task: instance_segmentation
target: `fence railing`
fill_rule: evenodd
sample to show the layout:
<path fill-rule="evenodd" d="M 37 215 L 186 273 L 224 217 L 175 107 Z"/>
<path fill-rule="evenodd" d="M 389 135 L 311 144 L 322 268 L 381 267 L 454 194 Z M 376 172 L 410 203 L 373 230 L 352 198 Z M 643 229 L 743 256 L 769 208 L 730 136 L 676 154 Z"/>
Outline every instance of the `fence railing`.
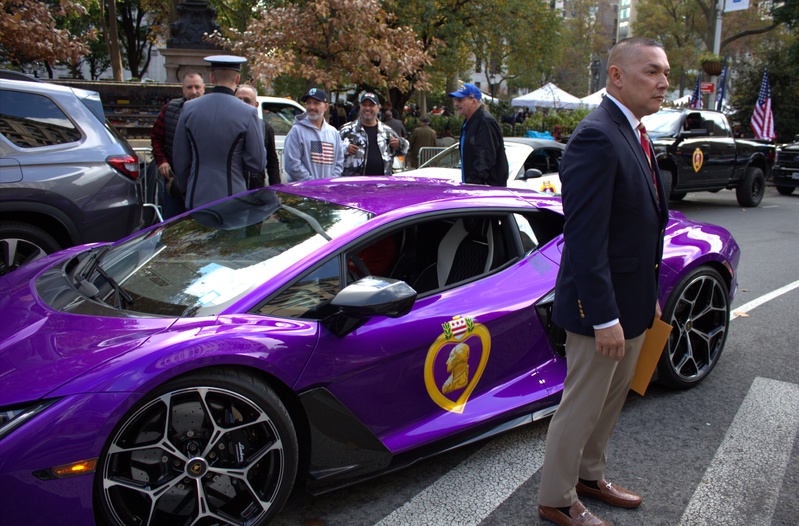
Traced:
<path fill-rule="evenodd" d="M 150 164 L 154 163 L 152 156 L 152 149 L 149 147 L 135 147 L 133 149 L 139 158 L 141 167 L 140 176 L 143 192 L 143 207 L 146 209 L 152 209 L 155 217 L 159 222 L 163 221 L 163 217 L 159 200 L 159 184 L 157 168 L 153 174 L 149 174 Z"/>
<path fill-rule="evenodd" d="M 419 151 L 419 161 L 417 166 L 420 166 L 429 160 L 433 157 L 446 149 L 446 147 L 422 147 Z"/>

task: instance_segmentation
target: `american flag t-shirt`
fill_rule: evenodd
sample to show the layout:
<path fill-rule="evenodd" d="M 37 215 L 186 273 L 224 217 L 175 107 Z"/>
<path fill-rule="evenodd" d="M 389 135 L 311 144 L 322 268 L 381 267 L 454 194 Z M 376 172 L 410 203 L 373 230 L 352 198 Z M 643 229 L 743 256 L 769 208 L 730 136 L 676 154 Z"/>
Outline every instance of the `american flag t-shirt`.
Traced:
<path fill-rule="evenodd" d="M 315 164 L 331 165 L 334 164 L 335 157 L 334 152 L 334 144 L 322 141 L 311 141 L 311 147 L 310 152 L 311 162 Z"/>

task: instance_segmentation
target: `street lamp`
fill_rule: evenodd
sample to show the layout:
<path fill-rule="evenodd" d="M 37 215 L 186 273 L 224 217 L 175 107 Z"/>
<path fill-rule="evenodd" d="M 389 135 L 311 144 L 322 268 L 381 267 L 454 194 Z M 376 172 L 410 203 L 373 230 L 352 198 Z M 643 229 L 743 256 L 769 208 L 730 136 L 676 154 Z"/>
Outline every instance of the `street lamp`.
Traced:
<path fill-rule="evenodd" d="M 494 100 L 495 96 L 495 86 L 494 82 L 496 79 L 496 75 L 494 72 L 490 72 L 488 76 L 489 84 L 489 89 L 490 95 Z"/>

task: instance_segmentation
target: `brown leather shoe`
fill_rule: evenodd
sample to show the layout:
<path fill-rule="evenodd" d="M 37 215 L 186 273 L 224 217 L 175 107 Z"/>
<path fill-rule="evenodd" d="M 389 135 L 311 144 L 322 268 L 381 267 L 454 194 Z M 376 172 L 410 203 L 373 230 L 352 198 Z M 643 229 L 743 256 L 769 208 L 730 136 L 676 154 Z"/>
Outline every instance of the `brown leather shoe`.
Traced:
<path fill-rule="evenodd" d="M 570 508 L 568 516 L 558 508 L 539 505 L 538 512 L 541 517 L 562 526 L 613 526 L 612 523 L 607 522 L 595 516 L 577 499 Z"/>
<path fill-rule="evenodd" d="M 592 488 L 578 481 L 576 488 L 577 494 L 582 497 L 591 497 L 602 501 L 611 505 L 626 508 L 637 508 L 642 502 L 642 497 L 630 491 L 611 483 L 605 479 L 596 480 L 599 489 Z"/>

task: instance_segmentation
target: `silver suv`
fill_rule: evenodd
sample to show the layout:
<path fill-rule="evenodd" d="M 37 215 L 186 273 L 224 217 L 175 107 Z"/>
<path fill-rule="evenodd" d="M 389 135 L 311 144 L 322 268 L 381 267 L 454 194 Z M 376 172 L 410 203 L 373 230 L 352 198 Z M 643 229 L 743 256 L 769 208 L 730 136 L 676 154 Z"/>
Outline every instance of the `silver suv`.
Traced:
<path fill-rule="evenodd" d="M 46 83 L 0 79 L 0 277 L 27 262 L 67 247 L 83 243 L 118 240 L 142 227 L 142 192 L 139 180 L 139 159 L 128 143 L 106 122 L 99 93 Z"/>

